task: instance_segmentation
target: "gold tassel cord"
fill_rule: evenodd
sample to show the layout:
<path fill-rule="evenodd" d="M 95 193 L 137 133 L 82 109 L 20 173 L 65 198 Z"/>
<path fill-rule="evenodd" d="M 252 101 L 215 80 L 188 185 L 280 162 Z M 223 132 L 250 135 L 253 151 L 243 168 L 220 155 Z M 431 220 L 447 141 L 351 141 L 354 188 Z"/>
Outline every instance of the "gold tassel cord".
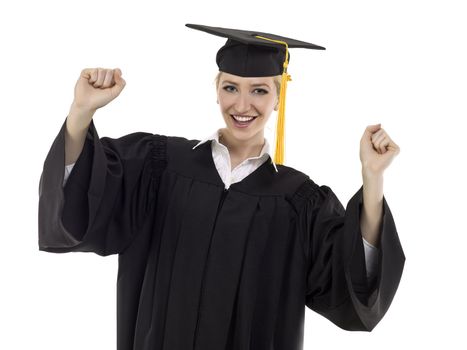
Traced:
<path fill-rule="evenodd" d="M 276 136 L 276 147 L 274 160 L 276 164 L 284 164 L 285 146 L 285 109 L 286 93 L 287 81 L 291 81 L 291 77 L 285 71 L 282 75 L 279 103 L 279 110 L 277 119 Z"/>
<path fill-rule="evenodd" d="M 275 164 L 284 164 L 285 144 L 285 106 L 286 96 L 287 82 L 292 80 L 290 75 L 287 74 L 288 60 L 288 45 L 286 42 L 272 39 L 260 36 L 255 36 L 255 37 L 266 40 L 278 43 L 285 45 L 286 49 L 286 55 L 285 60 L 283 64 L 283 71 L 282 75 L 280 92 L 279 101 L 279 109 L 276 126 L 276 138 L 274 160 Z"/>

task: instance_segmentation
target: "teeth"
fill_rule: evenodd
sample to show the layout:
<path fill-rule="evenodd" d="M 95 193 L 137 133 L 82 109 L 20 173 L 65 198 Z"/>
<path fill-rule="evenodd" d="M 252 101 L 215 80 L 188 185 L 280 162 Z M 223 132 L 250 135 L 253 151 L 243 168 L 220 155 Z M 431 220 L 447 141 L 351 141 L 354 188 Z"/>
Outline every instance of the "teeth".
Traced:
<path fill-rule="evenodd" d="M 244 121 L 249 121 L 255 118 L 253 117 L 246 117 L 233 115 L 234 119 L 238 120 L 239 121 L 246 122 Z"/>

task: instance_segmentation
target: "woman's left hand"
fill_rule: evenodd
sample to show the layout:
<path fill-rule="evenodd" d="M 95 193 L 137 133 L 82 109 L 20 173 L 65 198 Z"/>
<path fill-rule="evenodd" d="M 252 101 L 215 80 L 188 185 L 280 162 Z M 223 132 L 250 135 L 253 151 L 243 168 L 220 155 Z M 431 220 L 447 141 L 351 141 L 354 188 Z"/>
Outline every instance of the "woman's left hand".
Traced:
<path fill-rule="evenodd" d="M 400 150 L 399 146 L 394 142 L 392 140 L 383 128 L 381 128 L 381 124 L 367 126 L 360 142 L 360 159 L 362 163 L 362 168 L 364 172 L 368 174 L 382 176 L 384 171 L 389 165 L 395 157 L 399 154 Z"/>

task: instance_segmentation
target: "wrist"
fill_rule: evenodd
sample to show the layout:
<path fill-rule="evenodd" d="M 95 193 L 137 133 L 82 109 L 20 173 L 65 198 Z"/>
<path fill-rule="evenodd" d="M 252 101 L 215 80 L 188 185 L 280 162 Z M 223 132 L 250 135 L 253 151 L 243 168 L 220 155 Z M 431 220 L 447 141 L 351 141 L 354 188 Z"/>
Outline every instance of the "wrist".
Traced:
<path fill-rule="evenodd" d="M 362 172 L 362 176 L 365 181 L 365 179 L 370 180 L 379 180 L 383 178 L 383 173 L 374 171 L 371 169 L 367 167 L 363 166 L 361 172 Z"/>
<path fill-rule="evenodd" d="M 91 109 L 81 105 L 79 105 L 74 99 L 72 103 L 70 106 L 70 112 L 73 112 L 78 115 L 87 115 L 92 117 L 92 116 L 96 111 L 96 109 Z"/>
<path fill-rule="evenodd" d="M 80 130 L 81 131 L 88 128 L 91 121 L 96 110 L 89 110 L 78 106 L 73 102 L 70 108 L 69 113 L 67 117 L 67 126 L 75 130 Z"/>

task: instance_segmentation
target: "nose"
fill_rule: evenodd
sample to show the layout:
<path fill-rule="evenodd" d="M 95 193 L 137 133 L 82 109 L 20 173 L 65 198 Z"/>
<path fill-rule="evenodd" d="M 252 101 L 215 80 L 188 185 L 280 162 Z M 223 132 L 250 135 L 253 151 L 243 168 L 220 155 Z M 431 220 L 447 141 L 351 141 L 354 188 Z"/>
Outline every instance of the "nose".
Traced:
<path fill-rule="evenodd" d="M 246 114 L 251 111 L 251 97 L 250 97 L 248 92 L 243 92 L 238 94 L 235 103 L 235 107 L 236 111 L 240 114 Z"/>

